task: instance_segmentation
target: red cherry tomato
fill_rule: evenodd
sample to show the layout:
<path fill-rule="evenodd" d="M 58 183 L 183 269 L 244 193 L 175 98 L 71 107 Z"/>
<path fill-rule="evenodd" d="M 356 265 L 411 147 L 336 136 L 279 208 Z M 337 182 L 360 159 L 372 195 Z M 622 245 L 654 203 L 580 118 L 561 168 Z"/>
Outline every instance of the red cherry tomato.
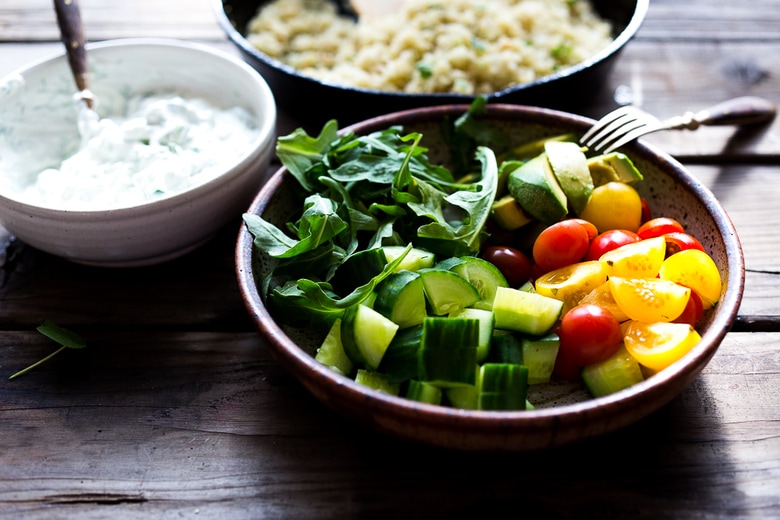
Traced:
<path fill-rule="evenodd" d="M 651 238 L 676 232 L 684 232 L 684 228 L 677 220 L 666 217 L 659 217 L 646 221 L 637 231 L 637 235 L 643 239 Z"/>
<path fill-rule="evenodd" d="M 626 230 L 615 229 L 607 231 L 598 235 L 591 243 L 587 254 L 585 260 L 597 260 L 605 253 L 626 244 L 638 242 L 640 238 L 636 233 Z"/>
<path fill-rule="evenodd" d="M 677 252 L 689 249 L 697 249 L 701 251 L 706 251 L 702 245 L 695 237 L 683 232 L 673 232 L 664 235 L 666 240 L 666 256 L 668 257 Z"/>
<path fill-rule="evenodd" d="M 694 327 L 701 318 L 703 313 L 703 304 L 701 298 L 692 290 L 687 304 L 681 315 L 673 321 L 676 323 L 685 323 Z"/>
<path fill-rule="evenodd" d="M 651 220 L 652 216 L 652 212 L 648 202 L 645 198 L 641 198 L 641 222 L 643 223 Z"/>
<path fill-rule="evenodd" d="M 579 262 L 585 257 L 589 246 L 589 236 L 586 227 L 574 219 L 568 219 L 556 223 L 544 229 L 535 240 L 532 253 L 534 261 L 543 272 L 547 272 Z"/>
<path fill-rule="evenodd" d="M 502 273 L 511 287 L 518 287 L 530 279 L 531 267 L 531 262 L 527 255 L 521 251 L 512 247 L 506 246 L 492 246 L 485 249 L 481 254 L 482 258 L 496 266 Z"/>
<path fill-rule="evenodd" d="M 577 218 L 573 218 L 569 220 L 571 220 L 580 223 L 585 229 L 588 234 L 589 241 L 592 241 L 598 235 L 598 231 L 595 225 L 588 221 L 584 219 Z"/>
<path fill-rule="evenodd" d="M 620 324 L 613 314 L 600 306 L 591 304 L 583 304 L 575 307 L 565 314 L 561 321 L 559 334 L 560 342 L 559 352 L 563 353 L 564 357 L 576 365 L 585 366 L 605 360 L 616 352 L 622 344 L 622 336 Z"/>

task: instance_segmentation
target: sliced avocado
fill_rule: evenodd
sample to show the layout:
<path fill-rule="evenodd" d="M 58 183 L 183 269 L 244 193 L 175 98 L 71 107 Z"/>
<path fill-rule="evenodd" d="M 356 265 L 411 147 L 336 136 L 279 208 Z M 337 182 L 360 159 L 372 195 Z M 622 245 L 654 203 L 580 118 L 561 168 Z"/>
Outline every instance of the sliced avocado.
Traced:
<path fill-rule="evenodd" d="M 503 229 L 511 231 L 524 226 L 534 220 L 525 213 L 512 195 L 507 195 L 495 201 L 492 206 L 492 217 L 497 224 Z"/>
<path fill-rule="evenodd" d="M 562 134 L 550 137 L 540 138 L 520 145 L 510 150 L 500 157 L 500 161 L 507 160 L 517 160 L 526 161 L 544 152 L 546 143 L 551 142 L 576 142 L 577 138 L 575 134 Z"/>
<path fill-rule="evenodd" d="M 599 186 L 608 182 L 618 181 L 619 182 L 630 183 L 643 180 L 643 176 L 630 159 L 624 154 L 620 152 L 612 152 L 610 153 L 596 156 L 589 158 L 587 162 L 594 186 Z"/>
<path fill-rule="evenodd" d="M 576 142 L 550 141 L 545 144 L 545 151 L 553 171 L 574 212 L 578 214 L 585 208 L 593 190 L 594 185 L 588 165 L 587 159 L 581 147 Z"/>
<path fill-rule="evenodd" d="M 513 161 L 504 163 L 501 168 L 511 168 L 506 181 L 509 192 L 523 209 L 530 215 L 541 222 L 549 224 L 559 221 L 568 213 L 567 199 L 553 172 L 546 154 L 542 153 L 524 163 L 518 163 Z"/>

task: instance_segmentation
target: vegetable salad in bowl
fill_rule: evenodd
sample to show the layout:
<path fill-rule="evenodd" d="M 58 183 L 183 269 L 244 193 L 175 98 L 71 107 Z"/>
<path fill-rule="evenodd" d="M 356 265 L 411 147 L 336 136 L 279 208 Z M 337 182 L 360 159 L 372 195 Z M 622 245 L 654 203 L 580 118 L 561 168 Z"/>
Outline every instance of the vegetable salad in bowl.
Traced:
<path fill-rule="evenodd" d="M 406 406 L 457 410 L 477 415 L 565 413 L 569 407 L 637 392 L 711 342 L 702 338 L 718 315 L 729 275 L 723 249 L 708 250 L 713 232 L 676 208 L 681 204 L 655 204 L 664 197 L 642 164 L 624 153 L 594 154 L 577 144 L 578 130 L 531 124 L 519 133 L 513 121 L 490 115 L 495 108 L 478 99 L 470 107 L 437 109 L 445 114 L 423 126 L 398 124 L 340 131 L 333 120 L 315 137 L 300 129 L 278 140 L 277 152 L 292 188 L 286 196 L 284 215 L 253 210 L 243 215 L 254 264 L 252 282 L 265 312 L 331 379 L 351 381 L 351 388 Z"/>

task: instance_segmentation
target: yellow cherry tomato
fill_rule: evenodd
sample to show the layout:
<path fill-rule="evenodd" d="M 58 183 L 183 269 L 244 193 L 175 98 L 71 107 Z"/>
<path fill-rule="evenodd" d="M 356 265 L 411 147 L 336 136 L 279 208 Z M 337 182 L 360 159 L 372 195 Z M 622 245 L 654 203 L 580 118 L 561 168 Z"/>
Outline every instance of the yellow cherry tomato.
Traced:
<path fill-rule="evenodd" d="M 606 309 L 612 313 L 619 322 L 623 322 L 629 320 L 629 317 L 619 307 L 613 296 L 608 282 L 604 282 L 589 293 L 580 300 L 580 304 L 594 304 Z"/>
<path fill-rule="evenodd" d="M 653 278 L 657 276 L 664 261 L 666 249 L 666 243 L 663 235 L 623 245 L 604 254 L 598 259 L 607 265 L 609 276 L 616 276 L 630 278 Z"/>
<path fill-rule="evenodd" d="M 609 182 L 594 189 L 588 202 L 579 216 L 595 225 L 599 233 L 614 229 L 621 229 L 636 232 L 641 224 L 642 208 L 641 198 L 635 189 L 628 184 L 621 182 Z"/>
<path fill-rule="evenodd" d="M 618 306 L 630 319 L 646 323 L 665 322 L 671 322 L 682 314 L 690 297 L 691 289 L 667 280 L 656 279 L 610 277 L 609 282 L 611 291 Z"/>
<path fill-rule="evenodd" d="M 678 252 L 668 257 L 661 266 L 659 273 L 660 278 L 672 281 L 692 289 L 699 295 L 705 309 L 712 307 L 719 300 L 722 287 L 722 281 L 719 270 L 711 257 L 706 253 L 697 249 L 690 249 Z"/>
<path fill-rule="evenodd" d="M 702 339 L 691 325 L 679 323 L 645 323 L 632 321 L 624 329 L 624 344 L 629 353 L 641 364 L 653 370 L 657 371 L 667 367 L 684 356 L 688 352 Z"/>
<path fill-rule="evenodd" d="M 574 264 L 548 272 L 536 279 L 535 288 L 539 294 L 557 299 L 564 302 L 563 313 L 578 305 L 581 299 L 594 289 L 607 281 L 607 269 L 604 263 L 597 261 L 587 261 Z"/>

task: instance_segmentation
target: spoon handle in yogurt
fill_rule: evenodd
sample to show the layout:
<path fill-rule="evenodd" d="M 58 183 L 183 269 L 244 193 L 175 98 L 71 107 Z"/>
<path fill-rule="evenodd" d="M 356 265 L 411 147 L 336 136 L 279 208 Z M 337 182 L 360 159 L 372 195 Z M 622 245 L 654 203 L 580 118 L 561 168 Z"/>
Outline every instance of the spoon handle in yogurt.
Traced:
<path fill-rule="evenodd" d="M 93 96 L 89 89 L 88 70 L 85 45 L 85 39 L 78 0 L 53 0 L 62 40 L 66 48 L 69 63 L 80 95 L 90 109 L 93 104 Z"/>

